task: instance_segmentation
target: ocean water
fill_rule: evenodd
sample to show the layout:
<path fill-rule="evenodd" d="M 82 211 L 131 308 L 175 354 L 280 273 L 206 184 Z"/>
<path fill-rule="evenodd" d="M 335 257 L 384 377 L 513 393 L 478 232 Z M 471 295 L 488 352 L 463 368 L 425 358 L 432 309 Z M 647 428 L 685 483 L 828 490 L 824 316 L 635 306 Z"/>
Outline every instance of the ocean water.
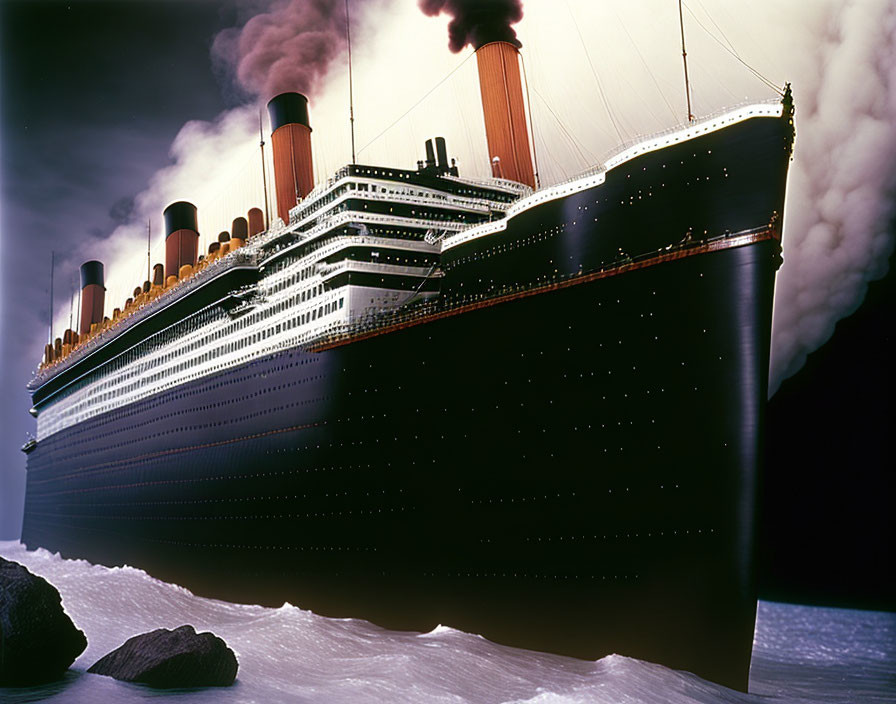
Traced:
<path fill-rule="evenodd" d="M 154 579 L 136 568 L 105 568 L 79 560 L 67 560 L 43 550 L 28 551 L 17 542 L 0 542 L 0 556 L 20 562 L 58 587 L 67 612 L 88 637 L 88 647 L 61 682 L 36 688 L 0 689 L 0 702 L 129 702 L 158 701 L 274 704 L 279 702 L 343 704 L 367 702 L 457 704 L 770 704 L 855 704 L 896 702 L 896 614 L 844 610 L 760 602 L 749 694 L 736 692 L 686 673 L 616 654 L 591 662 L 501 646 L 478 636 L 442 626 L 425 634 L 388 631 L 361 620 L 325 618 L 289 604 L 276 608 L 234 604 L 198 597 L 183 588 Z M 160 627 L 173 628 L 188 623 L 221 636 L 238 655 L 239 675 L 234 687 L 161 692 L 85 672 L 90 665 L 133 635 Z"/>

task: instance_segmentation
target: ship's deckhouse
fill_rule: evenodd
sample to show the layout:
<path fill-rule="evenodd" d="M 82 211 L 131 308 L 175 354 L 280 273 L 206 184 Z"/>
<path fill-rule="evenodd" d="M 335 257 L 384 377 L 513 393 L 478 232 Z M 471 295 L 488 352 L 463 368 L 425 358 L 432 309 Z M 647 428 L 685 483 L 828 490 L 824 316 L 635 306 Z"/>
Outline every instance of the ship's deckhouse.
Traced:
<path fill-rule="evenodd" d="M 451 174 L 349 165 L 308 195 L 289 211 L 289 223 L 252 237 L 245 246 L 185 279 L 154 302 L 141 306 L 130 319 L 101 332 L 98 338 L 39 375 L 33 384 L 39 439 L 87 419 L 275 351 L 311 343 L 369 325 L 381 314 L 410 307 L 438 297 L 442 275 L 439 264 L 442 239 L 472 226 L 502 219 L 511 203 L 531 190 L 512 181 L 476 182 Z M 208 287 L 203 284 L 236 256 L 245 275 L 212 295 L 198 295 Z"/>

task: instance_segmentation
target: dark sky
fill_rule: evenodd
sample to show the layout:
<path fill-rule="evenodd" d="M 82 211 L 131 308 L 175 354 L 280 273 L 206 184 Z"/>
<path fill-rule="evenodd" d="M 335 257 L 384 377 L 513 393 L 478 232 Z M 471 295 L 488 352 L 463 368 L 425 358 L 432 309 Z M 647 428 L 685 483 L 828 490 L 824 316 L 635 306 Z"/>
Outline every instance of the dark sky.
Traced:
<path fill-rule="evenodd" d="M 893 328 L 896 309 L 896 255 L 892 255 L 889 276 L 870 285 L 864 303 L 854 315 L 839 322 L 832 340 L 810 356 L 802 371 L 784 382 L 768 406 L 764 536 L 762 541 L 763 591 L 766 598 L 896 610 L 896 594 L 890 574 L 896 561 L 896 509 L 896 466 L 894 448 L 894 422 L 896 418 L 896 335 Z"/>
<path fill-rule="evenodd" d="M 257 0 L 92 1 L 0 0 L 2 51 L 2 227 L 0 275 L 0 538 L 17 538 L 22 518 L 17 500 L 24 485 L 24 456 L 18 449 L 33 426 L 25 385 L 42 352 L 36 331 L 47 330 L 50 250 L 57 252 L 57 306 L 67 305 L 67 295 L 83 258 L 102 258 L 103 239 L 126 217 L 133 197 L 145 188 L 151 175 L 169 162 L 168 148 L 181 126 L 190 119 L 210 119 L 237 101 L 231 86 L 214 71 L 209 50 L 214 34 L 264 2 Z M 763 589 L 766 596 L 894 607 L 883 572 L 893 561 L 893 366 L 896 355 L 893 333 L 894 279 L 893 275 L 873 286 L 867 301 L 854 317 L 839 324 L 832 342 L 811 357 L 803 371 L 784 384 L 769 406 L 769 445 Z"/>
<path fill-rule="evenodd" d="M 211 119 L 223 110 L 232 91 L 216 79 L 209 54 L 214 33 L 238 21 L 237 3 L 194 0 L 92 2 L 88 0 L 0 0 L 2 43 L 2 255 L 0 259 L 0 314 L 2 318 L 0 386 L 3 390 L 0 429 L 0 537 L 17 536 L 22 516 L 3 499 L 20 492 L 24 481 L 24 455 L 18 450 L 34 424 L 26 410 L 31 406 L 24 387 L 43 350 L 34 344 L 37 330 L 47 331 L 51 249 L 56 251 L 57 306 L 65 306 L 82 259 L 103 257 L 102 241 L 127 215 L 133 197 L 145 188 L 152 173 L 169 163 L 168 148 L 181 126 L 190 119 Z"/>

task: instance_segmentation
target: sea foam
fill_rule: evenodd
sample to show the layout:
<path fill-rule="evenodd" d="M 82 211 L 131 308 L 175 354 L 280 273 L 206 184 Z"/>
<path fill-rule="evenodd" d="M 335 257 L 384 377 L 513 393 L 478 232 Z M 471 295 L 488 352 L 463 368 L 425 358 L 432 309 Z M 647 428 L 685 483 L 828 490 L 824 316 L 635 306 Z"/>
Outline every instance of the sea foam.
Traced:
<path fill-rule="evenodd" d="M 58 587 L 66 610 L 88 637 L 88 647 L 62 682 L 38 688 L 0 690 L 3 702 L 134 702 L 170 698 L 184 704 L 211 702 L 217 704 L 298 702 L 336 704 L 360 702 L 476 704 L 769 704 L 804 704 L 896 701 L 896 615 L 760 602 L 749 694 L 739 693 L 687 673 L 615 654 L 592 662 L 507 647 L 444 625 L 426 633 L 388 631 L 362 620 L 325 618 L 287 603 L 278 608 L 235 604 L 196 596 L 187 589 L 160 581 L 134 567 L 107 568 L 79 560 L 68 560 L 44 550 L 28 551 L 19 542 L 0 543 L 0 556 L 20 562 Z M 234 687 L 164 694 L 85 672 L 91 664 L 135 634 L 161 627 L 173 628 L 188 623 L 221 636 L 237 652 L 240 668 Z"/>

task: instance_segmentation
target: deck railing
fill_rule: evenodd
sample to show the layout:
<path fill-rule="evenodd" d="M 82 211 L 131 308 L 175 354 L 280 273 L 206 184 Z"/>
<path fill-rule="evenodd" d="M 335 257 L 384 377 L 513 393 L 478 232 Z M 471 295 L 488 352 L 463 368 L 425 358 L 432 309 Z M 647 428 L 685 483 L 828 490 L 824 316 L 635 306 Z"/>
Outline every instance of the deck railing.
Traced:
<path fill-rule="evenodd" d="M 179 281 L 170 288 L 164 290 L 155 298 L 143 304 L 128 315 L 111 322 L 108 328 L 100 331 L 78 345 L 66 356 L 37 371 L 28 385 L 28 389 L 35 389 L 107 344 L 137 324 L 179 300 L 205 283 L 237 267 L 257 266 L 257 255 L 253 252 L 237 250 L 210 263 L 202 269 L 193 273 L 190 277 Z"/>

